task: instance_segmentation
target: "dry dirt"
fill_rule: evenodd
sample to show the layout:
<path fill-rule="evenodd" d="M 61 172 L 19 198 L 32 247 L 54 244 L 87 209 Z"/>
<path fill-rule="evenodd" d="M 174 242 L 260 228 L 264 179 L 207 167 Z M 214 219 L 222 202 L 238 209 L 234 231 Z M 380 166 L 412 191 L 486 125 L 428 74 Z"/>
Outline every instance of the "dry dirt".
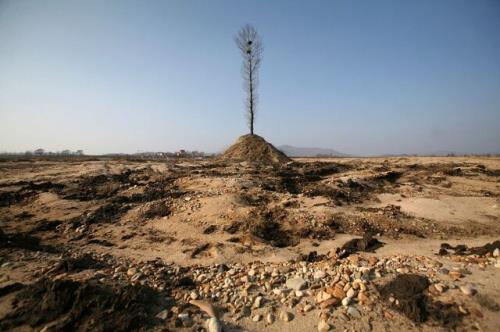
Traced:
<path fill-rule="evenodd" d="M 0 166 L 0 330 L 195 330 L 203 327 L 207 317 L 188 301 L 195 298 L 213 303 L 220 312 L 220 320 L 225 330 L 318 331 L 318 326 L 335 330 L 500 330 L 500 265 L 495 243 L 484 252 L 468 250 L 500 239 L 500 158 L 464 157 L 410 157 L 406 158 L 361 158 L 295 159 L 291 162 L 258 167 L 248 162 L 235 163 L 228 160 L 172 160 L 160 161 L 95 159 L 3 161 Z M 289 291 L 288 280 L 302 278 L 306 285 L 298 291 Z M 448 249 L 459 244 L 468 245 L 467 251 Z M 440 251 L 443 242 L 451 245 Z M 263 304 L 253 304 L 261 296 Z"/>

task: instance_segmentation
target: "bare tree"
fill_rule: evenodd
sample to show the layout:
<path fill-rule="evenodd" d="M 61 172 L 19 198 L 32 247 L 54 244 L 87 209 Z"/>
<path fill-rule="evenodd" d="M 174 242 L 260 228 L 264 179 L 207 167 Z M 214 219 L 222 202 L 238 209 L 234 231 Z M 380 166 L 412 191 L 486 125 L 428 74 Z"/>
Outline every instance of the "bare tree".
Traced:
<path fill-rule="evenodd" d="M 257 97 L 256 89 L 258 82 L 258 72 L 261 62 L 261 56 L 263 49 L 261 40 L 255 28 L 247 24 L 242 28 L 234 38 L 237 46 L 241 52 L 243 59 L 242 74 L 243 76 L 245 89 L 247 93 L 247 97 L 246 104 L 249 129 L 252 136 L 254 133 L 254 125 Z"/>

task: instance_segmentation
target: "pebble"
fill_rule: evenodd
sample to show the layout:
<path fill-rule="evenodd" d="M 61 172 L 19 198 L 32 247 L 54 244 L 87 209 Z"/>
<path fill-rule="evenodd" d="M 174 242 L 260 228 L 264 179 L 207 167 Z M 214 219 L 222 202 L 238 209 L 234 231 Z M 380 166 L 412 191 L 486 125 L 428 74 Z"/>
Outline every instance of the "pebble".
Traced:
<path fill-rule="evenodd" d="M 258 321 L 262 320 L 262 315 L 258 314 L 256 315 L 251 319 L 255 322 L 259 322 Z"/>
<path fill-rule="evenodd" d="M 253 304 L 254 309 L 255 308 L 260 308 L 262 304 L 262 298 L 263 300 L 262 296 L 258 296 L 258 298 L 257 296 Z"/>
<path fill-rule="evenodd" d="M 319 279 L 323 279 L 326 275 L 327 274 L 323 271 L 321 270 L 314 272 L 313 278 L 317 280 Z"/>
<path fill-rule="evenodd" d="M 462 285 L 464 286 L 459 286 L 459 288 L 462 292 L 464 294 L 468 296 L 471 296 L 475 294 L 476 292 L 476 291 L 472 286 L 468 285 Z"/>
<path fill-rule="evenodd" d="M 347 312 L 349 315 L 350 316 L 357 319 L 361 318 L 361 315 L 359 311 L 353 306 L 349 306 L 347 310 Z"/>
<path fill-rule="evenodd" d="M 340 300 L 336 298 L 333 297 L 321 303 L 320 306 L 323 309 L 327 308 L 331 306 L 335 306 L 339 304 Z"/>
<path fill-rule="evenodd" d="M 448 275 L 451 279 L 455 281 L 461 278 L 462 277 L 462 273 L 458 271 L 450 271 L 448 274 Z"/>
<path fill-rule="evenodd" d="M 297 277 L 296 278 L 288 279 L 286 282 L 286 287 L 289 288 L 296 290 L 301 290 L 305 288 L 306 286 L 306 282 L 303 278 Z"/>
<path fill-rule="evenodd" d="M 324 291 L 319 291 L 316 296 L 316 303 L 321 303 L 332 298 L 332 295 L 327 293 Z"/>
<path fill-rule="evenodd" d="M 351 298 L 347 297 L 345 297 L 342 301 L 342 305 L 344 306 L 348 306 L 351 302 Z"/>
<path fill-rule="evenodd" d="M 294 317 L 293 314 L 287 311 L 283 310 L 284 311 L 281 311 L 279 316 L 280 320 L 287 322 L 291 321 L 293 318 Z"/>
<path fill-rule="evenodd" d="M 160 320 L 164 320 L 167 319 L 169 311 L 167 310 L 163 310 L 157 314 L 156 317 L 157 318 L 162 319 Z"/>
<path fill-rule="evenodd" d="M 499 248 L 495 248 L 495 250 L 493 252 L 493 257 L 497 257 L 500 256 L 500 250 Z"/>
<path fill-rule="evenodd" d="M 271 313 L 268 313 L 266 316 L 266 320 L 268 324 L 273 324 L 275 320 L 275 316 Z"/>
<path fill-rule="evenodd" d="M 356 295 L 356 291 L 352 288 L 351 288 L 347 291 L 346 295 L 347 297 L 352 298 Z"/>
<path fill-rule="evenodd" d="M 306 304 L 303 308 L 304 313 L 305 312 L 308 312 L 312 310 L 314 308 L 313 305 L 310 304 Z"/>
<path fill-rule="evenodd" d="M 188 313 L 182 313 L 178 315 L 178 317 L 181 321 L 185 327 L 189 327 L 191 326 L 193 322 L 191 318 Z"/>
<path fill-rule="evenodd" d="M 138 270 L 135 268 L 129 268 L 127 271 L 127 275 L 130 276 L 132 276 L 136 274 Z"/>
<path fill-rule="evenodd" d="M 346 293 L 343 290 L 341 286 L 335 285 L 334 289 L 333 287 L 333 293 L 332 291 L 333 296 L 339 299 L 344 299 L 342 298 L 346 297 Z"/>
<path fill-rule="evenodd" d="M 319 321 L 318 326 L 318 331 L 321 332 L 325 332 L 330 330 L 331 328 L 331 326 L 323 319 Z"/>
<path fill-rule="evenodd" d="M 443 293 L 445 288 L 445 286 L 443 284 L 439 283 L 435 284 L 434 283 L 434 287 L 439 293 Z"/>
<path fill-rule="evenodd" d="M 214 317 L 210 317 L 206 322 L 207 331 L 210 332 L 221 332 L 222 330 L 222 325 L 218 319 Z"/>
<path fill-rule="evenodd" d="M 144 275 L 140 272 L 139 272 L 135 274 L 134 274 L 131 279 L 132 282 L 136 282 L 140 280 L 143 276 Z"/>

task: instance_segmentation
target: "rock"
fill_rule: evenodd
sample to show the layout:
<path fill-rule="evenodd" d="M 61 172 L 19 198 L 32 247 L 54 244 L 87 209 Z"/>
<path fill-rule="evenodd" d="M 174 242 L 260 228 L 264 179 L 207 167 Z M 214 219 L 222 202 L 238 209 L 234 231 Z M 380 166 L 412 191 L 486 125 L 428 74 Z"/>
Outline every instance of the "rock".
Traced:
<path fill-rule="evenodd" d="M 369 265 L 373 266 L 377 264 L 378 260 L 378 258 L 374 256 L 371 256 L 368 261 L 369 263 Z"/>
<path fill-rule="evenodd" d="M 323 309 L 333 306 L 335 306 L 339 304 L 340 302 L 340 300 L 334 297 L 327 300 L 326 300 L 320 304 L 320 307 Z"/>
<path fill-rule="evenodd" d="M 262 304 L 262 298 L 263 300 L 262 296 L 257 296 L 253 304 L 253 307 L 256 308 L 260 308 Z"/>
<path fill-rule="evenodd" d="M 192 300 L 197 300 L 198 298 L 198 293 L 196 291 L 192 291 L 190 294 L 191 301 Z"/>
<path fill-rule="evenodd" d="M 185 327 L 190 327 L 193 323 L 193 322 L 191 318 L 188 313 L 180 313 L 178 316 L 182 323 Z"/>
<path fill-rule="evenodd" d="M 500 250 L 499 248 L 495 248 L 495 250 L 493 252 L 493 257 L 497 257 L 500 256 Z"/>
<path fill-rule="evenodd" d="M 363 305 L 371 303 L 370 299 L 367 296 L 364 292 L 360 292 L 358 295 L 358 299 L 359 303 Z"/>
<path fill-rule="evenodd" d="M 459 288 L 462 292 L 464 294 L 468 296 L 471 296 L 475 294 L 476 292 L 476 291 L 472 286 L 468 285 L 463 285 L 465 286 L 459 286 Z"/>
<path fill-rule="evenodd" d="M 352 288 L 351 288 L 347 291 L 346 295 L 347 297 L 352 298 L 356 295 L 356 291 Z"/>
<path fill-rule="evenodd" d="M 279 316 L 280 320 L 287 322 L 291 321 L 294 318 L 293 314 L 287 311 L 284 310 L 280 312 Z"/>
<path fill-rule="evenodd" d="M 266 316 L 266 322 L 269 324 L 273 324 L 275 320 L 275 316 L 271 313 L 268 313 Z"/>
<path fill-rule="evenodd" d="M 344 299 L 342 298 L 346 297 L 346 294 L 342 288 L 337 283 L 333 289 L 333 296 L 339 299 Z"/>
<path fill-rule="evenodd" d="M 357 265 L 359 262 L 359 256 L 357 255 L 351 255 L 346 258 L 354 265 Z"/>
<path fill-rule="evenodd" d="M 222 330 L 222 325 L 219 320 L 215 317 L 210 317 L 206 322 L 206 327 L 208 332 L 221 332 Z"/>
<path fill-rule="evenodd" d="M 304 296 L 304 292 L 302 291 L 295 291 L 295 296 L 299 298 L 300 298 Z"/>
<path fill-rule="evenodd" d="M 362 318 L 361 317 L 361 315 L 359 311 L 353 306 L 349 306 L 347 310 L 348 315 L 356 319 Z"/>
<path fill-rule="evenodd" d="M 308 312 L 312 310 L 314 307 L 314 306 L 310 304 L 306 304 L 303 308 L 304 313 L 305 312 Z"/>
<path fill-rule="evenodd" d="M 434 283 L 434 287 L 438 293 L 443 293 L 445 289 L 445 286 L 443 284 L 439 283 L 435 284 Z"/>
<path fill-rule="evenodd" d="M 136 275 L 135 274 L 139 271 L 135 268 L 129 268 L 127 271 L 127 275 L 130 276 Z"/>
<path fill-rule="evenodd" d="M 438 273 L 445 275 L 448 275 L 449 271 L 448 269 L 444 268 L 440 268 L 438 271 Z"/>
<path fill-rule="evenodd" d="M 162 310 L 162 311 L 158 313 L 155 317 L 160 319 L 163 320 L 167 319 L 168 317 L 168 315 L 169 311 L 167 310 Z"/>
<path fill-rule="evenodd" d="M 458 271 L 450 271 L 448 274 L 448 275 L 451 279 L 455 281 L 461 278 L 462 277 L 462 273 Z"/>
<path fill-rule="evenodd" d="M 331 328 L 331 326 L 323 319 L 319 321 L 318 326 L 318 331 L 321 332 L 325 332 L 330 330 Z"/>
<path fill-rule="evenodd" d="M 348 306 L 351 302 L 351 298 L 347 297 L 346 296 L 343 300 L 342 298 L 342 305 L 344 306 Z"/>
<path fill-rule="evenodd" d="M 135 274 L 134 274 L 131 279 L 131 282 L 136 283 L 134 282 L 138 282 L 143 276 L 143 273 L 139 272 Z"/>
<path fill-rule="evenodd" d="M 314 273 L 313 278 L 317 280 L 320 279 L 324 278 L 326 275 L 327 274 L 323 271 L 319 270 Z"/>
<path fill-rule="evenodd" d="M 297 277 L 296 278 L 288 279 L 286 282 L 286 287 L 295 290 L 301 290 L 305 288 L 306 286 L 306 282 L 303 278 Z"/>
<path fill-rule="evenodd" d="M 332 295 L 327 293 L 324 291 L 319 291 L 316 296 L 316 303 L 321 303 L 332 298 Z"/>
<path fill-rule="evenodd" d="M 262 320 L 262 315 L 258 314 L 256 315 L 251 319 L 255 322 L 259 322 L 258 321 Z"/>

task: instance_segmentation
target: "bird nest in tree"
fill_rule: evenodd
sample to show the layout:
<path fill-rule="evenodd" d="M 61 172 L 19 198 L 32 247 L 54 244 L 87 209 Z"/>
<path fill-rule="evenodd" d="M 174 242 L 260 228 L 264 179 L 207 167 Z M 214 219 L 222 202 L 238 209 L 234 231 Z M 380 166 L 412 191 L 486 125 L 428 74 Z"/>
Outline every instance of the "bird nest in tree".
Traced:
<path fill-rule="evenodd" d="M 252 164 L 271 165 L 278 165 L 287 163 L 292 161 L 285 154 L 266 141 L 265 139 L 257 135 L 248 134 L 240 137 L 235 144 L 230 147 L 222 154 L 220 158 L 223 161 L 238 162 L 248 162 Z"/>

